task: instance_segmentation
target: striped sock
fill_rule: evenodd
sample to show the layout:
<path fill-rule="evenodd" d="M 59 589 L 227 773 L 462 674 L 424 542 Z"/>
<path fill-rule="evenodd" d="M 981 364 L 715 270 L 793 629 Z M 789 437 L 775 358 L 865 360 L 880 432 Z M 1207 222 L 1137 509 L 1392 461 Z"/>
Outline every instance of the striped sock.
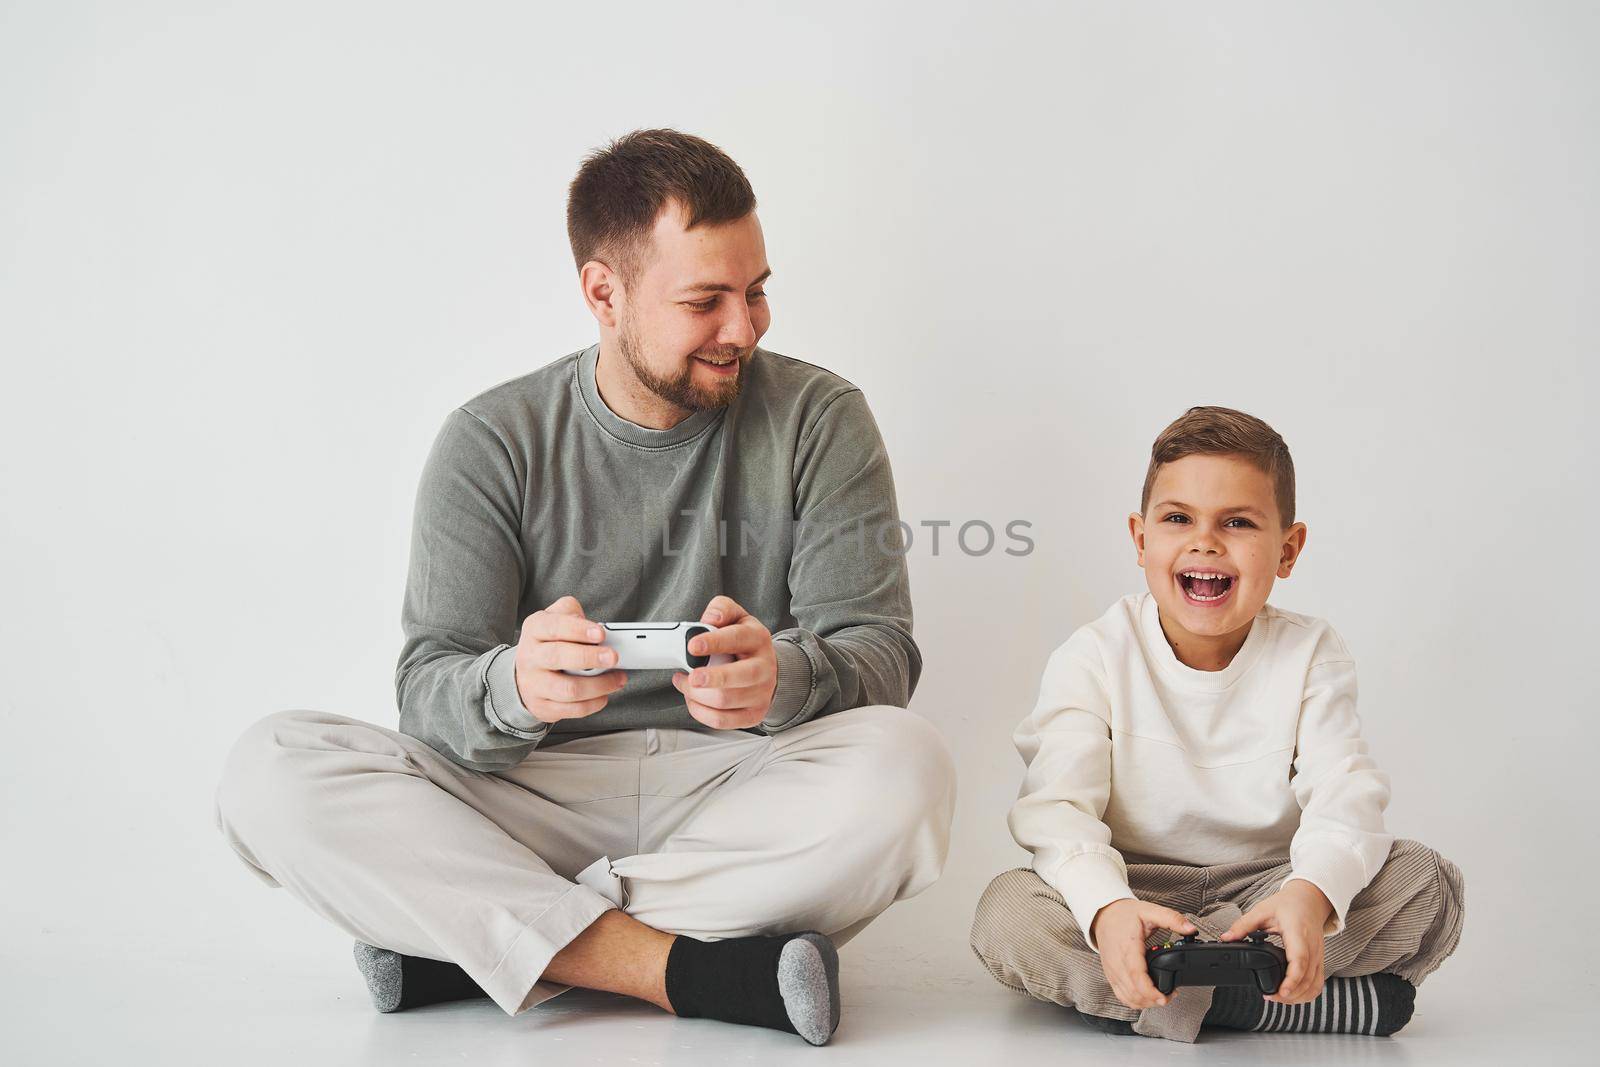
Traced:
<path fill-rule="evenodd" d="M 1203 1024 L 1259 1032 L 1293 1032 L 1342 1033 L 1387 1036 L 1403 1028 L 1412 1017 L 1416 990 L 1411 983 L 1393 974 L 1378 973 L 1364 976 L 1327 979 L 1320 995 L 1312 1002 L 1290 1005 L 1267 1001 L 1253 988 L 1236 986 L 1218 987 Z"/>

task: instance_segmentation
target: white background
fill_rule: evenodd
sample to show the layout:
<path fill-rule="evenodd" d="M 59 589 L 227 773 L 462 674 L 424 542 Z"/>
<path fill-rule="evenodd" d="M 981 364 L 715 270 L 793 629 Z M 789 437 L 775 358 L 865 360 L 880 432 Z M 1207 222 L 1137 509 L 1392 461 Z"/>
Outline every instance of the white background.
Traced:
<path fill-rule="evenodd" d="M 201 1018 L 293 1047 L 300 1012 L 369 1051 L 461 1050 L 515 1031 L 503 1055 L 559 1057 L 540 1023 L 479 1005 L 403 1019 L 369 1012 L 342 934 L 248 875 L 212 825 L 211 795 L 226 747 L 255 718 L 291 706 L 328 709 L 395 726 L 393 679 L 413 491 L 428 443 L 453 405 L 595 340 L 564 237 L 565 188 L 584 152 L 634 127 L 673 124 L 729 150 L 754 182 L 774 274 L 768 348 L 827 366 L 864 388 L 891 450 L 904 518 L 1032 522 L 1030 557 L 912 549 L 916 634 L 927 663 L 913 706 L 940 726 L 958 754 L 961 804 L 946 878 L 885 915 L 845 953 L 851 1044 L 886 1062 L 922 1040 L 922 1059 L 965 1046 L 941 1025 L 1054 1034 L 1060 1016 L 993 986 L 965 948 L 972 907 L 990 876 L 1025 860 L 1003 825 L 1022 767 L 1009 741 L 1051 648 L 1143 581 L 1126 534 L 1152 437 L 1190 403 L 1227 403 L 1268 419 L 1293 448 L 1310 546 L 1274 603 L 1333 620 L 1359 659 L 1366 735 L 1395 783 L 1390 828 L 1438 847 L 1466 872 L 1468 915 L 1461 951 L 1425 987 L 1414 1027 L 1361 1058 L 1549 1042 L 1593 1002 L 1593 969 L 1576 961 L 1593 901 L 1594 636 L 1596 263 L 1600 133 L 1596 8 L 1582 4 L 234 4 L 0 3 L 0 616 L 5 1027 L 53 1059 L 172 1054 Z M 667 1059 L 686 1040 L 795 1042 L 596 1004 L 644 1035 L 632 1055 Z"/>

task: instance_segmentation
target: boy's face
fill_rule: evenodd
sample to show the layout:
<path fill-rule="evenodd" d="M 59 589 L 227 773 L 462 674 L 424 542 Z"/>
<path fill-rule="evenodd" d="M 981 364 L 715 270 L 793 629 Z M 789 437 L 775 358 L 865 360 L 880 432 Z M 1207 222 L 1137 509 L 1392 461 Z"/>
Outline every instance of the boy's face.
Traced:
<path fill-rule="evenodd" d="M 1237 455 L 1190 455 L 1159 467 L 1145 514 L 1130 514 L 1130 528 L 1147 581 L 1165 622 L 1199 638 L 1219 638 L 1245 631 L 1267 600 L 1275 578 L 1288 578 L 1306 541 L 1305 523 L 1283 527 L 1271 477 Z"/>

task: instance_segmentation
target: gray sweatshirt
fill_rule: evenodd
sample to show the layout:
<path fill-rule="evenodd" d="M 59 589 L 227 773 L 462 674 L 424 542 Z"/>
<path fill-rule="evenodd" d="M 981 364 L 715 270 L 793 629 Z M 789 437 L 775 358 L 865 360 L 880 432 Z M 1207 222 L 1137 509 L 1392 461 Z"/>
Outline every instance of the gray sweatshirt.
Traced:
<path fill-rule="evenodd" d="M 714 595 L 728 595 L 773 631 L 778 665 L 777 693 L 760 731 L 775 733 L 831 712 L 871 704 L 907 705 L 920 673 L 902 536 L 888 455 L 861 390 L 824 369 L 760 348 L 746 365 L 741 395 L 727 408 L 697 412 L 667 431 L 640 427 L 609 410 L 595 387 L 598 344 L 484 392 L 448 414 L 424 464 L 417 496 L 402 621 L 405 640 L 395 676 L 401 728 L 465 767 L 486 772 L 515 765 L 551 733 L 592 733 L 644 727 L 705 728 L 690 717 L 668 671 L 636 671 L 598 714 L 549 726 L 531 715 L 520 702 L 513 669 L 522 619 L 570 593 L 595 621 L 696 621 Z"/>

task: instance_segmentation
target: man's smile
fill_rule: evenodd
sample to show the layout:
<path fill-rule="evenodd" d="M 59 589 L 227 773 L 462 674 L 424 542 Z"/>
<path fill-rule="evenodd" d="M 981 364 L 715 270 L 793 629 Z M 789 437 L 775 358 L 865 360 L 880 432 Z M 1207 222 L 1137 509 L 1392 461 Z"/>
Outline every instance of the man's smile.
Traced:
<path fill-rule="evenodd" d="M 716 358 L 700 356 L 692 357 L 708 367 L 713 373 L 730 376 L 735 374 L 739 371 L 740 360 L 736 357 L 722 357 Z"/>

